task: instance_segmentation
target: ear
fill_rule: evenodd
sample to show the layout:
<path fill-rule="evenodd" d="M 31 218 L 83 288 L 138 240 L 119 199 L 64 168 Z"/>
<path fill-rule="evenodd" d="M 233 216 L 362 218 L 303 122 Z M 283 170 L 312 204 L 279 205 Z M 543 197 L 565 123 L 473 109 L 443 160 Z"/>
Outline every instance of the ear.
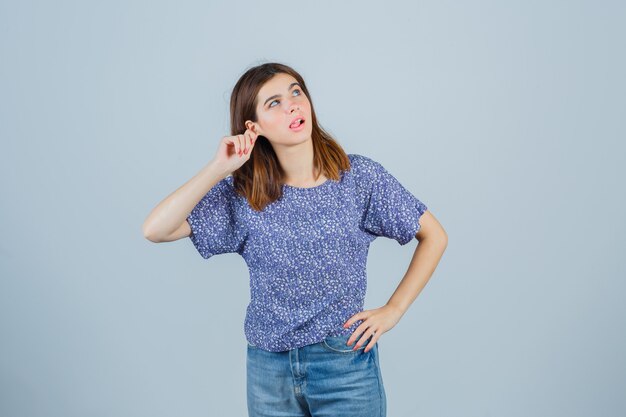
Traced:
<path fill-rule="evenodd" d="M 257 124 L 251 121 L 252 120 L 247 120 L 245 123 L 246 129 L 250 129 L 251 130 L 258 135 L 261 134 L 260 129 Z"/>

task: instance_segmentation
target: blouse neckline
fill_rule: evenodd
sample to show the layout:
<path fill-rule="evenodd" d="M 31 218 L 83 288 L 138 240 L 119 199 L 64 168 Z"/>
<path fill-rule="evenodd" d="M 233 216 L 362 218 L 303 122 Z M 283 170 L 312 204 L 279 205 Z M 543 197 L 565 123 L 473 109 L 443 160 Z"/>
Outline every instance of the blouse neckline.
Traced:
<path fill-rule="evenodd" d="M 283 184 L 283 187 L 289 189 L 300 192 L 314 191 L 315 190 L 321 189 L 329 185 L 332 181 L 329 177 L 327 180 L 320 184 L 316 186 L 310 187 L 298 187 L 286 184 Z"/>

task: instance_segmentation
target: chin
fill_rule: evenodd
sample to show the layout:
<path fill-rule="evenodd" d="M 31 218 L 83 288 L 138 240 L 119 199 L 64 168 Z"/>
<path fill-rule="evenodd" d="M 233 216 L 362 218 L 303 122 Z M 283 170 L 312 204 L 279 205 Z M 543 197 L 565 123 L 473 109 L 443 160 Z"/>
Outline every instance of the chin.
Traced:
<path fill-rule="evenodd" d="M 294 146 L 299 145 L 305 143 L 312 138 L 310 136 L 306 136 L 305 132 L 299 132 L 303 134 L 302 136 L 293 136 L 284 138 L 284 139 L 277 143 L 278 144 L 285 146 Z"/>
<path fill-rule="evenodd" d="M 312 129 L 308 129 L 310 130 L 305 130 L 298 132 L 290 132 L 290 134 L 285 137 L 283 143 L 297 144 L 305 142 L 310 139 L 311 139 L 312 135 Z"/>

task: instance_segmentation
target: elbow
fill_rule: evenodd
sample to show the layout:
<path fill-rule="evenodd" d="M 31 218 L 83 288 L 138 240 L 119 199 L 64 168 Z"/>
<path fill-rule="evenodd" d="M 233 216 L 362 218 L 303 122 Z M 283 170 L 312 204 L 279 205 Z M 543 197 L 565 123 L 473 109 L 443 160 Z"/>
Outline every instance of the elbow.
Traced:
<path fill-rule="evenodd" d="M 154 231 L 152 227 L 151 228 L 147 221 L 142 226 L 142 233 L 144 238 L 154 243 L 159 243 L 162 241 L 159 237 Z"/>
<path fill-rule="evenodd" d="M 435 236 L 435 239 L 444 250 L 447 246 L 448 242 L 448 235 L 444 228 L 440 227 Z"/>
<path fill-rule="evenodd" d="M 447 248 L 448 242 L 448 235 L 444 227 L 439 223 L 437 225 L 438 227 L 433 228 L 433 240 L 435 240 L 440 247 L 444 250 Z"/>

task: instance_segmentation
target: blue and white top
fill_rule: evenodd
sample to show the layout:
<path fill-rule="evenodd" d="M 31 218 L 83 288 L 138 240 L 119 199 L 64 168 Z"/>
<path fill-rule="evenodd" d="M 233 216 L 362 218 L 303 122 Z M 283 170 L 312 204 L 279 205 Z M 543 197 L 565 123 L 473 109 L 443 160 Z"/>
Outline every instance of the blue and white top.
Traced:
<path fill-rule="evenodd" d="M 321 185 L 305 188 L 283 185 L 283 195 L 259 212 L 250 207 L 246 198 L 235 192 L 232 175 L 222 179 L 199 201 L 187 218 L 192 231 L 190 239 L 203 258 L 225 253 L 239 253 L 249 267 L 251 297 L 244 324 L 244 333 L 249 344 L 275 353 L 320 342 L 327 336 L 339 336 L 354 332 L 363 320 L 358 320 L 345 330 L 342 325 L 352 316 L 363 309 L 366 292 L 366 260 L 370 243 L 379 236 L 395 239 L 401 246 L 409 243 L 420 229 L 419 219 L 428 208 L 402 185 L 378 162 L 359 154 L 348 154 L 351 168 L 341 173 L 339 181 L 329 179 Z"/>

